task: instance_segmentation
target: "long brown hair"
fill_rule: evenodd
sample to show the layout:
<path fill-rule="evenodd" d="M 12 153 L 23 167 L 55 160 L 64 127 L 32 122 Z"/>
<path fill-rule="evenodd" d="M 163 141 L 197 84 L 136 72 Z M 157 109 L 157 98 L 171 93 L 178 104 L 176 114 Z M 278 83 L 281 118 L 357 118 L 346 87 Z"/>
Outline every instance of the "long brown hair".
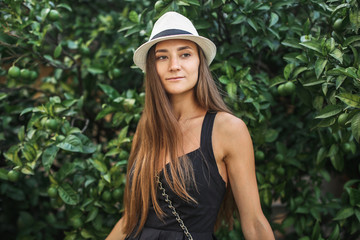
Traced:
<path fill-rule="evenodd" d="M 155 61 L 155 45 L 149 50 L 146 61 L 145 88 L 145 106 L 134 137 L 127 170 L 127 183 L 125 189 L 124 200 L 123 233 L 128 235 L 136 229 L 136 235 L 140 232 L 146 221 L 149 205 L 151 202 L 158 217 L 162 218 L 165 214 L 160 207 L 156 198 L 156 194 L 157 184 L 155 179 L 158 169 L 165 167 L 165 157 L 170 156 L 170 174 L 172 178 L 170 182 L 168 171 L 164 171 L 164 176 L 170 187 L 177 195 L 187 201 L 197 202 L 189 194 L 186 190 L 186 185 L 190 183 L 194 183 L 194 177 L 191 162 L 185 157 L 179 160 L 177 150 L 181 143 L 182 137 L 180 130 L 179 124 L 175 116 L 166 92 L 162 85 L 156 70 Z M 201 48 L 198 46 L 199 57 L 200 61 L 198 81 L 195 87 L 195 97 L 199 105 L 204 109 L 231 113 L 220 96 L 218 89 L 213 79 L 204 54 Z M 233 203 L 231 189 L 227 193 L 222 205 L 217 222 L 216 227 L 220 224 L 225 217 L 227 222 L 232 226 L 232 213 L 234 204 L 229 204 L 229 199 Z"/>

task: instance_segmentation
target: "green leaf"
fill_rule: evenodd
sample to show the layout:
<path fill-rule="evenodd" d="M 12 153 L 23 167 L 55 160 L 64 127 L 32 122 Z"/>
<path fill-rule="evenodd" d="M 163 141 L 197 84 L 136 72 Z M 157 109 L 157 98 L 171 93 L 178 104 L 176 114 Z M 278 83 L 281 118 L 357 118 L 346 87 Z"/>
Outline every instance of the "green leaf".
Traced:
<path fill-rule="evenodd" d="M 295 67 L 295 65 L 296 64 L 290 63 L 286 65 L 284 69 L 284 77 L 287 81 L 288 80 Z"/>
<path fill-rule="evenodd" d="M 21 160 L 20 159 L 18 154 L 20 150 L 17 145 L 14 145 L 10 147 L 8 151 L 3 154 L 6 159 L 12 162 L 16 165 L 21 167 L 23 165 Z"/>
<path fill-rule="evenodd" d="M 293 72 L 292 79 L 294 79 L 300 74 L 308 69 L 307 67 L 297 67 Z"/>
<path fill-rule="evenodd" d="M 311 239 L 307 236 L 306 236 L 299 238 L 299 240 L 309 240 Z"/>
<path fill-rule="evenodd" d="M 334 156 L 338 153 L 339 149 L 339 148 L 337 144 L 332 144 L 329 151 L 328 156 L 330 157 Z"/>
<path fill-rule="evenodd" d="M 337 154 L 330 156 L 330 160 L 333 166 L 336 170 L 340 172 L 343 171 L 344 167 L 344 159 L 342 158 Z M 330 150 L 331 152 L 331 149 Z M 329 153 L 330 155 L 330 152 Z"/>
<path fill-rule="evenodd" d="M 326 118 L 327 119 L 322 119 L 316 126 L 320 128 L 323 127 L 328 127 L 334 124 L 335 124 L 335 123 L 337 119 L 337 118 L 335 115 L 334 117 Z"/>
<path fill-rule="evenodd" d="M 327 71 L 327 75 L 344 75 L 355 79 L 359 79 L 358 78 L 356 74 L 356 70 L 354 68 L 350 67 L 345 69 L 340 67 L 336 68 L 335 68 Z"/>
<path fill-rule="evenodd" d="M 103 175 L 102 176 L 102 177 L 106 182 L 111 183 L 111 176 L 109 172 Z"/>
<path fill-rule="evenodd" d="M 354 32 L 358 33 L 358 29 L 360 28 L 360 10 L 356 7 L 354 7 L 358 5 L 354 5 L 354 6 L 350 8 L 349 15 L 349 21 Z"/>
<path fill-rule="evenodd" d="M 319 114 L 314 118 L 318 119 L 322 119 L 327 118 L 334 116 L 343 111 L 343 107 L 338 105 L 329 105 L 327 106 L 319 112 Z"/>
<path fill-rule="evenodd" d="M 324 98 L 321 96 L 316 96 L 313 101 L 313 107 L 318 111 L 322 110 L 324 103 Z"/>
<path fill-rule="evenodd" d="M 355 212 L 355 214 L 357 218 L 358 222 L 360 222 L 360 211 L 356 209 Z"/>
<path fill-rule="evenodd" d="M 333 220 L 341 220 L 351 217 L 354 213 L 354 209 L 351 207 L 347 207 L 349 208 L 342 209 L 338 212 Z"/>
<path fill-rule="evenodd" d="M 241 14 L 240 13 L 237 17 L 231 24 L 234 25 L 242 23 L 246 20 L 246 16 Z"/>
<path fill-rule="evenodd" d="M 128 131 L 128 127 L 130 126 L 125 126 L 127 127 L 122 128 L 119 134 L 118 139 L 120 142 L 126 138 Z"/>
<path fill-rule="evenodd" d="M 98 214 L 99 210 L 98 207 L 93 207 L 88 214 L 85 222 L 90 222 L 94 220 Z"/>
<path fill-rule="evenodd" d="M 295 218 L 290 216 L 288 216 L 282 223 L 282 227 L 285 229 L 291 226 L 293 226 L 295 222 Z"/>
<path fill-rule="evenodd" d="M 41 11 L 40 15 L 42 20 L 44 20 L 50 11 L 50 8 L 43 8 Z"/>
<path fill-rule="evenodd" d="M 88 154 L 92 153 L 96 151 L 96 147 L 91 141 L 88 137 L 80 133 L 75 133 L 74 135 L 78 137 L 81 141 L 82 145 L 82 153 Z"/>
<path fill-rule="evenodd" d="M 72 12 L 72 11 L 71 7 L 67 4 L 63 3 L 59 4 L 55 7 L 60 8 L 64 8 L 71 12 Z"/>
<path fill-rule="evenodd" d="M 66 137 L 61 143 L 57 144 L 57 148 L 58 147 L 64 150 L 72 152 L 81 152 L 83 151 L 82 147 L 82 143 L 80 139 L 76 136 L 74 135 L 70 135 Z"/>
<path fill-rule="evenodd" d="M 66 235 L 64 239 L 65 240 L 76 240 L 78 238 L 77 233 L 78 232 L 65 232 L 65 236 Z"/>
<path fill-rule="evenodd" d="M 59 103 L 60 105 L 61 101 L 61 100 L 59 96 L 54 96 L 49 98 L 49 102 L 54 103 Z"/>
<path fill-rule="evenodd" d="M 56 180 L 60 182 L 66 178 L 68 176 L 72 174 L 75 170 L 75 163 L 65 162 L 61 167 L 59 171 L 57 172 L 56 176 Z"/>
<path fill-rule="evenodd" d="M 304 87 L 308 87 L 317 85 L 322 84 L 327 81 L 323 80 L 325 79 L 318 79 L 315 77 L 308 79 L 300 79 L 302 84 Z"/>
<path fill-rule="evenodd" d="M 100 172 L 102 173 L 106 173 L 108 171 L 107 167 L 104 162 L 101 161 L 97 159 L 93 160 L 95 159 L 90 159 L 91 164 Z"/>
<path fill-rule="evenodd" d="M 309 41 L 300 43 L 298 44 L 307 48 L 322 54 L 321 47 L 321 45 L 316 41 Z"/>
<path fill-rule="evenodd" d="M 255 21 L 254 22 L 251 18 L 247 18 L 247 22 L 257 33 L 258 29 L 258 26 Z"/>
<path fill-rule="evenodd" d="M 44 58 L 49 61 L 49 63 L 56 66 L 60 66 L 61 64 L 61 62 L 57 60 L 55 60 L 49 55 L 44 55 Z"/>
<path fill-rule="evenodd" d="M 8 95 L 9 94 L 4 93 L 0 93 L 0 101 L 4 100 Z"/>
<path fill-rule="evenodd" d="M 100 87 L 104 92 L 107 95 L 113 100 L 119 97 L 120 97 L 120 95 L 117 90 L 112 87 L 108 85 L 99 83 L 98 86 L 100 86 Z"/>
<path fill-rule="evenodd" d="M 336 89 L 338 90 L 345 80 L 346 78 L 347 77 L 343 75 L 339 75 L 336 79 Z"/>
<path fill-rule="evenodd" d="M 351 36 L 347 38 L 343 44 L 345 46 L 351 45 L 353 43 L 357 41 L 360 41 L 360 36 L 358 35 L 353 35 L 355 36 Z"/>
<path fill-rule="evenodd" d="M 326 180 L 328 182 L 330 182 L 331 178 L 331 177 L 329 173 L 329 172 L 324 169 L 321 169 L 319 172 L 325 181 Z"/>
<path fill-rule="evenodd" d="M 351 188 L 350 191 L 349 195 L 350 203 L 351 205 L 355 207 L 356 205 L 360 203 L 360 190 L 355 189 Z"/>
<path fill-rule="evenodd" d="M 196 6 L 200 6 L 200 4 L 199 0 L 186 0 L 184 1 L 192 5 Z"/>
<path fill-rule="evenodd" d="M 234 74 L 234 70 L 230 64 L 228 64 L 230 63 L 226 61 L 224 65 L 226 73 L 229 79 L 233 78 Z"/>
<path fill-rule="evenodd" d="M 350 8 L 350 4 L 346 3 L 342 4 L 341 4 L 336 7 L 331 14 L 331 18 L 332 17 L 339 11 L 344 8 Z"/>
<path fill-rule="evenodd" d="M 279 33 L 274 30 L 273 29 L 269 27 L 270 28 L 266 28 L 278 39 L 280 39 L 280 37 Z M 267 39 L 264 41 L 267 42 L 269 46 L 271 49 L 272 50 L 274 50 L 274 48 L 270 46 L 274 45 L 273 44 L 273 42 Z M 271 42 L 271 45 L 269 45 L 270 44 Z"/>
<path fill-rule="evenodd" d="M 176 3 L 180 6 L 190 6 L 190 4 L 185 1 L 180 1 Z"/>
<path fill-rule="evenodd" d="M 236 97 L 237 89 L 237 85 L 234 83 L 232 82 L 228 84 L 227 83 L 226 88 L 227 92 L 230 98 L 235 99 Z"/>
<path fill-rule="evenodd" d="M 55 48 L 54 53 L 54 58 L 57 58 L 61 55 L 62 49 L 61 43 Z"/>
<path fill-rule="evenodd" d="M 339 99 L 347 105 L 356 108 L 360 108 L 360 96 L 358 95 L 347 93 L 341 93 L 335 97 L 337 97 Z"/>
<path fill-rule="evenodd" d="M 321 147 L 318 152 L 317 155 L 316 161 L 316 165 L 320 165 L 323 161 L 327 155 L 327 152 L 325 147 Z"/>
<path fill-rule="evenodd" d="M 139 27 L 135 27 L 132 29 L 128 30 L 124 36 L 126 38 L 134 34 L 139 32 L 141 29 Z"/>
<path fill-rule="evenodd" d="M 280 84 L 286 82 L 286 80 L 280 76 L 277 76 L 273 78 L 270 83 L 271 83 L 269 87 L 270 87 L 270 88 Z"/>
<path fill-rule="evenodd" d="M 271 190 L 267 188 L 261 191 L 260 192 L 261 198 L 264 203 L 266 206 L 270 206 L 272 201 L 272 196 L 270 191 Z"/>
<path fill-rule="evenodd" d="M 107 106 L 102 110 L 100 111 L 96 117 L 96 119 L 94 120 L 98 120 L 102 118 L 111 113 L 117 112 L 118 110 L 119 109 L 112 106 Z"/>
<path fill-rule="evenodd" d="M 300 206 L 296 209 L 295 213 L 308 214 L 310 210 L 310 209 L 304 206 Z"/>
<path fill-rule="evenodd" d="M 340 62 L 342 65 L 343 61 L 343 54 L 340 50 L 336 48 L 336 49 L 333 50 L 330 54 L 330 56 L 334 57 L 334 58 Z"/>
<path fill-rule="evenodd" d="M 320 235 L 320 226 L 319 221 L 316 221 L 316 223 L 313 229 L 313 231 L 311 237 L 312 240 L 318 240 Z"/>
<path fill-rule="evenodd" d="M 5 168 L 0 168 L 0 179 L 3 180 L 8 180 L 8 176 L 7 173 L 8 175 L 8 170 L 4 169 Z"/>
<path fill-rule="evenodd" d="M 88 231 L 89 230 L 83 229 L 82 229 L 80 233 L 83 238 L 88 239 L 95 239 L 95 236 Z"/>
<path fill-rule="evenodd" d="M 279 17 L 276 13 L 272 12 L 271 15 L 269 27 L 271 27 L 277 23 L 279 19 Z"/>
<path fill-rule="evenodd" d="M 286 39 L 282 42 L 280 43 L 283 45 L 289 47 L 300 49 L 301 49 L 303 48 L 299 45 L 299 41 L 295 39 Z"/>
<path fill-rule="evenodd" d="M 29 108 L 25 108 L 20 114 L 21 117 L 23 115 L 34 110 L 36 108 L 32 107 L 27 107 Z"/>
<path fill-rule="evenodd" d="M 59 195 L 60 197 L 64 202 L 65 203 L 69 205 L 75 205 L 79 203 L 79 197 L 76 191 L 67 183 L 62 183 L 58 188 Z"/>
<path fill-rule="evenodd" d="M 122 150 L 118 148 L 114 148 L 108 151 L 107 152 L 105 155 L 106 156 L 113 156 L 119 154 Z"/>
<path fill-rule="evenodd" d="M 268 129 L 265 133 L 265 141 L 269 143 L 274 142 L 277 138 L 279 134 L 279 132 L 277 130 L 273 129 Z"/>
<path fill-rule="evenodd" d="M 224 84 L 228 84 L 229 82 L 229 78 L 228 80 L 227 76 L 223 75 L 218 79 L 220 83 Z"/>
<path fill-rule="evenodd" d="M 62 104 L 64 106 L 67 108 L 71 107 L 73 105 L 79 101 L 79 99 L 67 99 L 63 101 Z"/>
<path fill-rule="evenodd" d="M 51 147 L 47 147 L 43 153 L 42 158 L 42 163 L 44 167 L 45 171 L 49 171 L 49 170 L 52 165 L 57 153 L 59 149 L 57 146 L 53 145 L 49 146 Z"/>
<path fill-rule="evenodd" d="M 330 240 L 339 240 L 340 231 L 339 226 L 337 223 L 331 234 L 329 238 L 327 239 Z"/>
<path fill-rule="evenodd" d="M 343 188 L 344 186 L 344 189 L 350 189 L 356 186 L 354 185 L 360 182 L 360 179 L 353 179 L 348 181 L 344 184 Z"/>
<path fill-rule="evenodd" d="M 326 59 L 318 58 L 315 63 L 315 73 L 318 80 L 325 67 L 327 63 L 327 60 Z"/>
<path fill-rule="evenodd" d="M 18 134 L 18 138 L 21 142 L 25 140 L 25 126 L 23 126 L 19 129 Z"/>
<path fill-rule="evenodd" d="M 91 74 L 95 75 L 104 73 L 104 71 L 102 69 L 94 67 L 90 67 L 87 69 Z"/>
<path fill-rule="evenodd" d="M 353 117 L 351 121 L 351 125 L 352 133 L 357 142 L 360 143 L 360 113 L 357 114 Z"/>

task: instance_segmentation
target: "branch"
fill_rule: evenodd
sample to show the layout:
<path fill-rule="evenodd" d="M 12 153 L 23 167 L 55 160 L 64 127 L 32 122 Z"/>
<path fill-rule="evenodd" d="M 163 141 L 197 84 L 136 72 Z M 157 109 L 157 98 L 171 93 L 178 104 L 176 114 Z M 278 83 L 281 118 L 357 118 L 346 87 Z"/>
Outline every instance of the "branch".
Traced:
<path fill-rule="evenodd" d="M 0 41 L 0 45 L 2 45 L 6 47 L 16 48 L 18 46 L 14 45 L 13 45 L 3 42 L 4 41 Z"/>
<path fill-rule="evenodd" d="M 12 88 L 0 88 L 0 92 L 4 92 L 6 93 L 13 92 L 17 92 L 24 89 L 28 90 L 32 90 L 32 91 L 44 93 L 44 94 L 49 95 L 51 94 L 47 94 L 49 93 L 43 90 L 28 86 L 20 86 L 22 87 Z"/>

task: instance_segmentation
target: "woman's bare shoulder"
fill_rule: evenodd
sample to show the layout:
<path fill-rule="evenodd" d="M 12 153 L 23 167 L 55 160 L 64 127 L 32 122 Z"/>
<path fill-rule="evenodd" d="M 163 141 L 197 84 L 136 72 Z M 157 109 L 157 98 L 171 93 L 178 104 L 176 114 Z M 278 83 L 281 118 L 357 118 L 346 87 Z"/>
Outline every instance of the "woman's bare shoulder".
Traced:
<path fill-rule="evenodd" d="M 243 120 L 237 117 L 232 114 L 225 112 L 218 112 L 218 113 L 215 119 L 213 134 L 214 138 L 213 139 L 214 148 L 218 155 L 218 159 L 229 159 L 229 156 L 236 156 L 240 154 L 239 151 L 244 148 L 239 148 L 239 146 L 246 146 L 250 149 L 252 143 L 250 135 L 247 127 Z"/>
<path fill-rule="evenodd" d="M 248 131 L 247 127 L 243 120 L 239 118 L 232 114 L 225 112 L 218 112 L 216 117 L 215 124 L 216 129 L 221 133 L 226 135 L 230 134 L 231 135 L 237 134 L 244 131 Z"/>

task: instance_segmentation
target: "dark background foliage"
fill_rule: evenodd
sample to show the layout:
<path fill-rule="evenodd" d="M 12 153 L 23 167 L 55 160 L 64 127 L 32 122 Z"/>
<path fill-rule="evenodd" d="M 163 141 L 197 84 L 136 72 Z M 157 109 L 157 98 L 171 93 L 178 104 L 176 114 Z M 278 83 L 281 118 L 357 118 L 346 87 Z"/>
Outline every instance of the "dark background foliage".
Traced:
<path fill-rule="evenodd" d="M 228 0 L 175 0 L 143 1 L 87 0 L 69 1 L 2 0 L 0 4 L 0 101 L 0 231 L 3 239 L 103 239 L 121 216 L 126 167 L 133 134 L 141 113 L 144 99 L 142 72 L 133 65 L 132 56 L 135 49 L 147 40 L 155 20 L 166 11 L 175 10 L 185 15 L 193 21 L 200 34 L 213 40 L 219 48 L 211 69 L 229 107 L 247 123 L 254 142 L 258 183 L 263 209 L 279 239 L 356 239 L 360 233 L 360 187 L 359 183 L 360 91 L 359 48 L 360 7 L 356 0 L 276 0 L 272 1 Z M 221 230 L 217 232 L 218 239 L 242 239 L 239 221 L 233 231 Z"/>

